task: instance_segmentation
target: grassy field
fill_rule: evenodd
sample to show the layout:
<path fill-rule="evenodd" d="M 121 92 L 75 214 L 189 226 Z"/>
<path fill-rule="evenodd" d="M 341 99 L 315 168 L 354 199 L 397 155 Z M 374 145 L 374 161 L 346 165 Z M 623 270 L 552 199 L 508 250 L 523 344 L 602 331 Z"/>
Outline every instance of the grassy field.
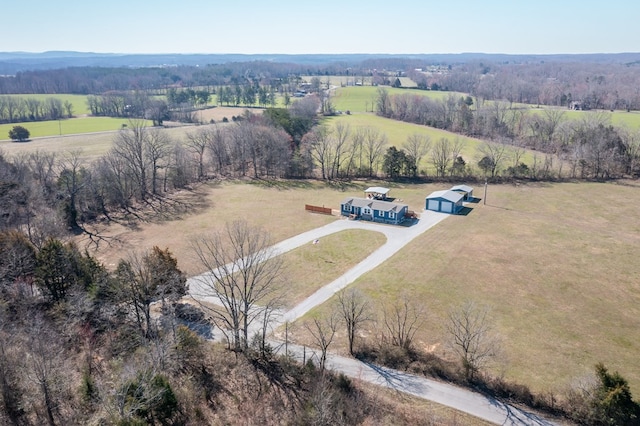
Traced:
<path fill-rule="evenodd" d="M 469 215 L 448 218 L 416 240 L 382 266 L 360 278 L 355 284 L 376 303 L 393 300 L 401 294 L 408 295 L 411 300 L 422 301 L 429 314 L 428 322 L 417 335 L 417 346 L 446 357 L 452 354 L 447 348 L 444 321 L 448 310 L 466 300 L 472 300 L 490 307 L 497 331 L 503 341 L 504 353 L 503 363 L 493 369 L 494 373 L 530 386 L 535 390 L 561 392 L 575 380 L 591 374 L 595 363 L 602 361 L 612 370 L 618 370 L 628 379 L 635 394 L 640 393 L 640 365 L 636 362 L 640 346 L 640 265 L 635 258 L 640 249 L 640 223 L 628 220 L 637 214 L 640 202 L 633 198 L 640 185 L 634 182 L 627 184 L 568 183 L 551 185 L 489 186 L 487 205 L 476 204 Z M 344 353 L 346 343 L 342 334 L 338 341 Z M 364 334 L 373 337 L 377 331 L 370 328 Z"/>
<path fill-rule="evenodd" d="M 348 87 L 341 87 L 336 89 L 331 101 L 337 110 L 355 112 L 370 112 L 375 111 L 375 103 L 378 96 L 378 90 L 382 88 L 388 91 L 389 95 L 398 95 L 407 94 L 419 96 L 425 96 L 435 100 L 444 99 L 451 95 L 458 97 L 467 95 L 457 92 L 430 91 L 420 90 L 409 90 L 405 89 L 388 87 L 360 86 L 352 86 Z"/>
<path fill-rule="evenodd" d="M 468 167 L 477 169 L 477 163 L 483 157 L 478 148 L 484 143 L 479 139 L 466 137 L 450 132 L 422 125 L 402 122 L 377 116 L 371 113 L 367 114 L 360 114 L 342 115 L 325 118 L 324 123 L 330 127 L 334 126 L 338 123 L 349 125 L 352 131 L 365 127 L 377 129 L 381 134 L 385 134 L 388 139 L 388 146 L 395 146 L 400 149 L 410 135 L 415 134 L 425 135 L 430 138 L 432 146 L 443 137 L 452 142 L 457 139 L 463 142 L 462 156 L 467 163 Z M 437 172 L 428 154 L 422 158 L 419 169 L 432 176 Z M 533 164 L 534 155 L 543 155 L 532 151 L 525 151 L 520 161 L 530 165 Z M 504 168 L 511 166 L 513 161 L 509 159 L 510 147 L 506 151 L 508 155 L 503 164 Z M 481 175 L 480 171 L 476 169 L 476 174 Z"/>
<path fill-rule="evenodd" d="M 344 111 L 348 110 L 353 113 L 364 112 L 371 112 L 375 111 L 375 103 L 378 96 L 378 87 L 368 86 L 351 86 L 349 87 L 340 87 L 336 89 L 331 100 L 337 110 Z M 640 129 L 640 111 L 633 111 L 629 112 L 620 110 L 612 111 L 576 111 L 563 108 L 566 119 L 578 120 L 593 113 L 604 114 L 610 117 L 612 125 L 629 129 L 634 130 Z M 467 96 L 467 94 L 456 92 L 413 90 L 387 87 L 383 87 L 388 91 L 390 95 L 403 94 L 414 94 L 420 96 L 427 96 L 435 100 L 445 99 L 451 95 L 458 97 Z M 517 107 L 529 110 L 534 113 L 548 107 L 525 104 L 513 104 Z"/>
<path fill-rule="evenodd" d="M 29 130 L 31 138 L 66 135 L 71 135 L 109 131 L 113 131 L 121 129 L 123 124 L 127 124 L 127 119 L 121 118 L 97 117 L 79 117 L 81 118 L 20 123 L 0 124 L 0 140 L 10 140 L 7 133 L 16 125 L 21 125 Z M 146 125 L 151 125 L 150 120 Z"/>
<path fill-rule="evenodd" d="M 113 141 L 117 134 L 116 130 L 111 131 L 95 132 L 83 134 L 75 134 L 63 136 L 41 137 L 25 142 L 0 141 L 0 151 L 9 156 L 13 156 L 38 151 L 55 153 L 59 156 L 71 151 L 82 150 L 82 156 L 86 161 L 90 161 L 98 157 L 107 153 L 112 146 Z M 182 140 L 187 132 L 194 130 L 194 127 L 177 127 L 175 128 L 168 128 L 164 130 L 170 137 L 176 140 Z M 122 123 L 122 120 L 117 120 L 112 123 Z"/>
<path fill-rule="evenodd" d="M 422 302 L 429 312 L 429 320 L 417 337 L 417 346 L 445 356 L 451 356 L 445 345 L 444 319 L 449 308 L 469 299 L 489 306 L 504 347 L 505 361 L 495 372 L 530 386 L 537 391 L 561 391 L 575 380 L 591 373 L 596 362 L 602 361 L 612 370 L 618 370 L 629 380 L 635 393 L 640 392 L 640 365 L 636 362 L 640 347 L 640 262 L 635 261 L 640 248 L 640 223 L 634 220 L 640 207 L 640 200 L 635 196 L 640 186 L 636 181 L 623 184 L 577 183 L 489 186 L 487 204 L 473 204 L 469 215 L 450 217 L 417 239 L 380 267 L 362 277 L 355 284 L 376 302 L 392 300 L 402 294 Z M 346 187 L 330 187 L 318 182 L 272 183 L 252 180 L 253 184 L 229 183 L 213 184 L 180 196 L 175 208 L 146 215 L 144 222 L 100 224 L 94 228 L 105 238 L 96 255 L 111 268 L 127 251 L 148 249 L 155 245 L 169 248 L 178 258 L 180 265 L 190 276 L 203 271 L 190 248 L 192 239 L 240 216 L 269 231 L 276 242 L 337 219 L 327 216 L 304 212 L 304 203 L 338 207 L 344 196 L 360 194 L 363 188 L 379 182 L 364 182 Z M 294 301 L 315 290 L 323 279 L 330 281 L 352 262 L 358 262 L 364 255 L 345 249 L 354 256 L 339 264 L 331 263 L 340 257 L 339 246 L 358 247 L 353 238 L 361 238 L 372 246 L 380 244 L 375 234 L 343 234 L 323 239 L 318 246 L 305 246 L 289 254 L 289 281 L 296 284 Z M 398 185 L 392 185 L 392 196 L 403 199 L 412 209 L 421 211 L 426 194 L 444 185 Z M 80 237 L 80 247 L 94 250 L 96 245 Z M 482 188 L 476 188 L 476 196 L 482 196 Z M 343 341 L 343 332 L 336 343 Z"/>
<path fill-rule="evenodd" d="M 382 233 L 360 230 L 348 230 L 327 236 L 319 240 L 317 244 L 308 244 L 283 255 L 286 272 L 289 277 L 296 277 L 296 280 L 287 280 L 286 290 L 283 294 L 283 301 L 286 306 L 292 307 L 304 300 L 323 285 L 333 281 L 362 260 L 383 244 L 387 240 Z"/>
<path fill-rule="evenodd" d="M 68 100 L 73 106 L 72 114 L 76 116 L 89 114 L 89 110 L 87 102 L 87 95 L 61 94 L 17 94 L 15 95 L 0 95 L 0 97 L 5 96 L 16 98 L 29 99 L 36 99 L 39 101 L 44 102 L 50 98 L 59 99 L 63 104 Z"/>

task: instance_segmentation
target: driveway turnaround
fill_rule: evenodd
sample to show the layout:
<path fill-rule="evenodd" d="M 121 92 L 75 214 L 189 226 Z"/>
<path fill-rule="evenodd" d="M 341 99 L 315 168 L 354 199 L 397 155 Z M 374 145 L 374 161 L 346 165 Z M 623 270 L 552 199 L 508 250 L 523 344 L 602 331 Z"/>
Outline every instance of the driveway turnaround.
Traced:
<path fill-rule="evenodd" d="M 351 358 L 328 354 L 326 366 L 330 369 L 341 373 L 352 378 L 383 386 L 444 405 L 496 424 L 507 425 L 552 425 L 556 424 L 539 416 L 472 391 L 445 383 L 367 363 Z M 291 309 L 278 315 L 268 324 L 271 333 L 283 324 L 292 322 L 300 318 L 312 309 L 326 302 L 337 292 L 343 289 L 367 272 L 379 266 L 414 239 L 449 216 L 448 214 L 425 210 L 421 214 L 419 220 L 410 226 L 400 226 L 386 225 L 363 221 L 354 221 L 343 218 L 324 226 L 300 234 L 276 244 L 272 247 L 274 256 L 282 254 L 333 233 L 349 229 L 361 229 L 382 232 L 388 240 L 366 258 L 335 280 L 320 288 L 313 294 Z M 217 304 L 221 302 L 207 289 L 212 273 L 206 273 L 187 280 L 190 295 L 196 300 Z M 301 360 L 319 356 L 315 351 L 298 345 L 286 344 L 287 354 Z M 284 350 L 284 342 L 273 340 L 269 342 L 281 352 Z"/>

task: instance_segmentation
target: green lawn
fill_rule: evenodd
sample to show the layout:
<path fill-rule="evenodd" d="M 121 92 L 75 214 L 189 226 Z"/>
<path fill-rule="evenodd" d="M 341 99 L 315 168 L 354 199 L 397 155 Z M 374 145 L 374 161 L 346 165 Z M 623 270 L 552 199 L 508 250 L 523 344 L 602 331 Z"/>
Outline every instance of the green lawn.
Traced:
<path fill-rule="evenodd" d="M 90 133 L 119 130 L 129 122 L 124 118 L 94 117 L 82 117 L 78 118 L 20 123 L 0 124 L 0 140 L 9 140 L 8 133 L 14 126 L 19 125 L 28 129 L 32 138 L 62 135 L 71 135 L 85 133 Z M 146 125 L 152 124 L 149 120 Z"/>
<path fill-rule="evenodd" d="M 73 115 L 76 116 L 89 114 L 89 110 L 87 102 L 87 95 L 62 94 L 17 94 L 13 95 L 0 95 L 1 98 L 3 96 L 26 99 L 36 99 L 44 103 L 47 99 L 52 98 L 61 100 L 63 104 L 68 100 L 73 106 Z"/>
<path fill-rule="evenodd" d="M 443 137 L 452 142 L 457 139 L 463 143 L 462 156 L 467 163 L 468 167 L 477 169 L 477 163 L 483 157 L 478 148 L 485 142 L 481 140 L 426 126 L 402 122 L 377 116 L 371 113 L 366 113 L 346 115 L 345 114 L 324 119 L 324 123 L 330 127 L 335 126 L 337 122 L 349 125 L 352 131 L 366 127 L 377 129 L 381 134 L 385 134 L 388 139 L 388 146 L 395 146 L 400 149 L 410 135 L 416 134 L 429 136 L 432 146 Z M 419 169 L 433 176 L 436 172 L 428 153 L 421 161 Z M 536 155 L 539 163 L 542 159 L 542 154 L 531 151 L 525 151 L 520 161 L 532 166 Z M 506 148 L 507 155 L 503 163 L 503 169 L 513 165 L 513 160 L 511 154 L 514 150 L 510 147 Z M 476 174 L 481 175 L 480 171 L 476 169 Z"/>
<path fill-rule="evenodd" d="M 336 89 L 331 101 L 337 110 L 355 112 L 370 112 L 375 111 L 375 104 L 378 97 L 378 90 L 381 89 L 387 90 L 390 95 L 399 95 L 406 94 L 420 96 L 425 96 L 435 100 L 444 99 L 451 95 L 458 97 L 467 95 L 457 92 L 431 91 L 408 89 L 395 88 L 384 86 L 379 87 L 369 86 L 352 86 L 348 87 L 341 87 Z"/>

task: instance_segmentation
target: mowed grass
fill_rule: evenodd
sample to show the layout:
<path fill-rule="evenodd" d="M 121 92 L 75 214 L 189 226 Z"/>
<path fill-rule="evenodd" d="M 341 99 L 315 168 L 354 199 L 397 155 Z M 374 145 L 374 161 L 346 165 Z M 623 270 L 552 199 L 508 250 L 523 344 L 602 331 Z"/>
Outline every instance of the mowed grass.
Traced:
<path fill-rule="evenodd" d="M 0 140 L 10 140 L 8 133 L 14 126 L 19 125 L 25 127 L 30 133 L 30 138 L 44 137 L 60 135 L 73 135 L 77 134 L 119 130 L 129 122 L 124 118 L 94 117 L 81 117 L 69 119 L 19 123 L 0 124 Z M 147 121 L 147 125 L 151 125 L 151 121 Z"/>
<path fill-rule="evenodd" d="M 640 248 L 640 224 L 636 219 L 640 204 L 637 195 L 640 185 L 634 182 L 626 185 L 611 183 L 567 183 L 547 185 L 489 186 L 487 202 L 469 205 L 474 209 L 466 216 L 452 216 L 425 233 L 380 267 L 363 276 L 353 285 L 369 296 L 376 307 L 405 295 L 424 306 L 429 313 L 428 320 L 416 337 L 416 346 L 446 357 L 453 356 L 446 344 L 445 324 L 448 310 L 467 300 L 472 300 L 491 309 L 495 327 L 503 342 L 504 355 L 492 371 L 540 392 L 562 392 L 575 381 L 592 373 L 596 362 L 602 362 L 628 379 L 634 394 L 640 392 L 640 364 L 636 361 L 640 347 L 640 262 L 636 261 Z M 375 339 L 377 331 L 370 325 L 364 334 Z M 338 348 L 344 351 L 344 332 L 338 338 Z M 333 299 L 311 315 L 328 310 Z M 430 186 L 418 191 L 425 194 L 432 190 Z M 476 188 L 476 196 L 482 196 L 482 188 Z"/>
<path fill-rule="evenodd" d="M 346 230 L 319 239 L 316 245 L 312 242 L 282 255 L 287 278 L 286 291 L 282 292 L 282 302 L 290 308 L 301 302 L 320 288 L 336 279 L 364 259 L 383 244 L 387 240 L 382 233 L 362 230 Z"/>
<path fill-rule="evenodd" d="M 35 99 L 41 102 L 47 102 L 48 99 L 59 99 L 63 104 L 68 101 L 73 105 L 72 112 L 74 116 L 89 114 L 89 109 L 86 95 L 64 94 L 13 94 L 9 95 L 0 95 L 0 97 L 10 97 L 24 99 Z"/>

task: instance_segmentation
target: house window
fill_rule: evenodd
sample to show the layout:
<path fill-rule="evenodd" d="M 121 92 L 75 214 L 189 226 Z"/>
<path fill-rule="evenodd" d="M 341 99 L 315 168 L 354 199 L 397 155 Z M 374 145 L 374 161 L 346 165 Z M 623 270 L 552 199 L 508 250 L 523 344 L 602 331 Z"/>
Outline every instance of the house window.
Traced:
<path fill-rule="evenodd" d="M 368 215 L 372 214 L 371 213 L 371 209 L 368 208 L 364 208 L 363 210 L 363 214 Z"/>
<path fill-rule="evenodd" d="M 389 218 L 391 219 L 395 219 L 395 212 L 389 212 Z"/>

